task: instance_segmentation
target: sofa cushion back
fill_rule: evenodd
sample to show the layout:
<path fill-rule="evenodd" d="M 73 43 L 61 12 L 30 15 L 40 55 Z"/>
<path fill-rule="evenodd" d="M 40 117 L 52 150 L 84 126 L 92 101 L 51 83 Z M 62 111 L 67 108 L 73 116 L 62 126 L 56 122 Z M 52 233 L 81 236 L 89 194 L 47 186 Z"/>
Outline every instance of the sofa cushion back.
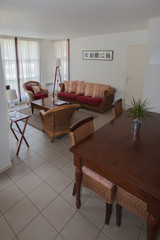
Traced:
<path fill-rule="evenodd" d="M 64 81 L 64 92 L 72 93 L 76 93 L 77 87 L 77 82 L 79 81 Z"/>
<path fill-rule="evenodd" d="M 77 89 L 77 81 L 69 81 L 69 87 L 68 92 L 71 93 L 76 93 Z"/>
<path fill-rule="evenodd" d="M 68 92 L 69 88 L 69 81 L 64 81 L 64 92 Z"/>
<path fill-rule="evenodd" d="M 93 90 L 94 84 L 92 83 L 86 83 L 85 92 L 85 94 L 83 95 L 88 96 L 92 96 L 93 92 Z"/>
<path fill-rule="evenodd" d="M 95 98 L 93 97 L 99 98 L 103 98 L 104 94 L 104 91 L 110 88 L 110 85 L 98 84 L 94 84 L 93 92 L 92 97 Z"/>
<path fill-rule="evenodd" d="M 84 95 L 85 93 L 85 85 L 84 81 L 79 81 L 81 82 L 77 82 L 77 89 L 76 94 Z"/>

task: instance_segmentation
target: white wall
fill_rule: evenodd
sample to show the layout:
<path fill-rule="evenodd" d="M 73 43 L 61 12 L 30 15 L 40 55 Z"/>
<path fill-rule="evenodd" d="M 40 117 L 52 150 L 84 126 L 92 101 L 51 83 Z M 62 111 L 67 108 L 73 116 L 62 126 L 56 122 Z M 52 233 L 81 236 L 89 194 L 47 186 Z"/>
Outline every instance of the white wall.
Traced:
<path fill-rule="evenodd" d="M 1 59 L 1 52 L 0 55 L 0 172 L 1 172 L 11 166 L 10 148 L 9 143 L 9 123 L 7 113 L 7 103 L 5 91 L 5 84 L 3 76 L 2 64 Z"/>
<path fill-rule="evenodd" d="M 124 89 L 126 69 L 126 53 L 128 45 L 134 45 L 147 44 L 148 40 L 148 30 L 144 30 L 142 31 L 138 31 L 106 35 L 100 36 L 96 36 L 84 38 L 71 39 L 70 43 L 71 59 L 71 80 L 78 80 L 82 81 L 83 80 L 89 82 L 93 82 L 109 84 L 117 89 L 116 96 L 115 94 L 115 99 L 122 97 L 124 97 Z M 113 50 L 114 54 L 113 61 L 107 61 L 85 60 L 82 59 L 82 54 L 83 50 Z"/>
<path fill-rule="evenodd" d="M 44 87 L 46 83 L 53 83 L 53 44 L 51 40 L 41 40 L 40 43 L 40 54 L 41 64 L 40 62 L 41 68 L 41 82 Z"/>
<path fill-rule="evenodd" d="M 160 48 L 160 18 L 156 19 L 154 19 L 150 20 L 149 27 L 149 36 L 148 47 L 147 56 L 146 71 L 146 75 L 144 83 L 144 91 L 143 96 L 145 100 L 147 98 L 151 100 L 151 104 L 154 108 L 151 111 L 160 112 L 160 92 L 159 94 L 160 86 L 160 64 L 150 64 L 150 60 L 155 52 L 157 48 Z"/>

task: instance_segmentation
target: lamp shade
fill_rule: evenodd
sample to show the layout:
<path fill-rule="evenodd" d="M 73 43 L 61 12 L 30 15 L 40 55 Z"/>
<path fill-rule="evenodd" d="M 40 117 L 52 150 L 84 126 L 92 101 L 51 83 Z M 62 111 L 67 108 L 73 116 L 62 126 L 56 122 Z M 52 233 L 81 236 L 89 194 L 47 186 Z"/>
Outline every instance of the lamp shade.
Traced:
<path fill-rule="evenodd" d="M 7 95 L 7 99 L 9 100 L 13 100 L 17 99 L 17 97 L 16 90 L 14 89 L 9 89 L 6 91 Z"/>
<path fill-rule="evenodd" d="M 61 64 L 61 59 L 59 58 L 57 58 L 55 62 L 56 63 L 56 67 L 59 67 L 63 64 Z"/>

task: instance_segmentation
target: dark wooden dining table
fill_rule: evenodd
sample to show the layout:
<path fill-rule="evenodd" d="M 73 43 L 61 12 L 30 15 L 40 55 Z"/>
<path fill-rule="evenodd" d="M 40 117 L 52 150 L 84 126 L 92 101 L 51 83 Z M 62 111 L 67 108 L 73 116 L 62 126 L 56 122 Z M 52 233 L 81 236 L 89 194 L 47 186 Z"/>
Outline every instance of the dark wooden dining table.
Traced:
<path fill-rule="evenodd" d="M 147 240 L 153 240 L 155 237 L 159 228 L 160 222 L 160 114 L 156 113 L 152 113 L 152 117 L 150 120 L 143 122 L 139 133 L 132 130 L 130 122 L 125 113 L 116 119 L 109 122 L 79 143 L 69 149 L 74 155 L 74 164 L 76 167 L 76 188 L 77 192 L 76 197 L 76 205 L 79 209 L 81 204 L 80 199 L 80 191 L 82 175 L 82 166 L 85 165 L 91 169 L 120 187 L 147 203 L 148 218 L 147 219 Z"/>

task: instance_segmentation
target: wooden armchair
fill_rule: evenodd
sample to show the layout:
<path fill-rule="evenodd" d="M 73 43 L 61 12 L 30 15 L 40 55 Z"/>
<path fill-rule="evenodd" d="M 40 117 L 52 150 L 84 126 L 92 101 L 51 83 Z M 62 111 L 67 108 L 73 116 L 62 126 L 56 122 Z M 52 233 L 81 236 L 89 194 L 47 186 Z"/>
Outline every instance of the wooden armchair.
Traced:
<path fill-rule="evenodd" d="M 69 128 L 71 125 L 71 121 L 75 111 L 79 109 L 81 105 L 77 104 L 68 104 L 70 105 L 65 105 L 57 107 L 46 112 L 44 110 L 40 110 L 40 115 L 42 123 L 43 131 L 44 131 L 48 134 L 51 139 L 51 142 L 53 142 L 54 138 L 61 135 L 70 133 L 69 132 Z"/>
<path fill-rule="evenodd" d="M 94 192 L 106 201 L 106 205 L 105 224 L 109 224 L 111 213 L 112 202 L 113 202 L 115 196 L 116 188 L 114 184 L 109 181 L 93 171 L 85 166 L 83 166 L 82 169 L 82 174 L 83 172 L 82 179 L 82 185 L 87 188 Z M 78 143 L 90 135 L 94 132 L 93 118 L 92 116 L 77 122 L 70 127 L 70 133 L 72 140 L 72 144 L 74 145 Z M 75 182 L 73 188 L 73 193 L 71 194 L 75 195 L 76 193 L 76 184 Z"/>
<path fill-rule="evenodd" d="M 27 81 L 29 82 L 25 82 L 23 85 L 23 88 L 26 93 L 27 91 L 27 93 L 29 97 L 29 103 L 31 103 L 31 101 L 39 99 L 46 97 L 48 97 L 48 90 L 42 87 L 42 86 L 39 82 L 35 81 Z M 35 93 L 32 87 L 33 87 L 35 86 L 39 87 L 39 90 L 41 90 L 37 93 Z"/>

